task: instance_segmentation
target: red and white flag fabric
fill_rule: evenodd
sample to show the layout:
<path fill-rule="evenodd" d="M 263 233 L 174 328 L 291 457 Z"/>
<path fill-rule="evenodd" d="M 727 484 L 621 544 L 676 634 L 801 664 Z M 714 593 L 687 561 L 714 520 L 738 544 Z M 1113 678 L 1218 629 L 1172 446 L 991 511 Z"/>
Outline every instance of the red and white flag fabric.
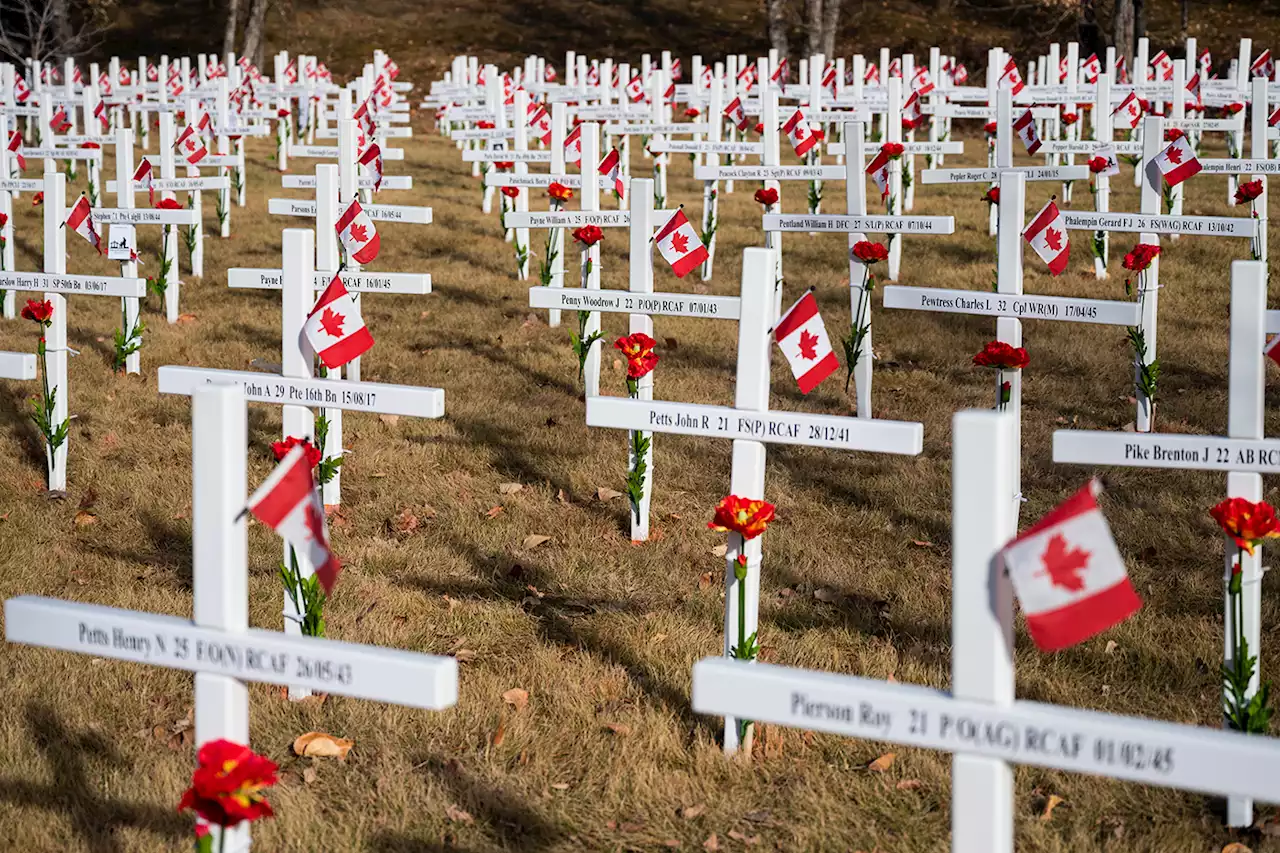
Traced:
<path fill-rule="evenodd" d="M 98 119 L 101 128 L 104 133 L 108 131 L 110 126 L 110 122 L 108 113 L 105 102 L 99 101 L 93 111 L 93 116 Z"/>
<path fill-rule="evenodd" d="M 144 157 L 135 171 L 132 177 L 132 181 L 145 187 L 149 195 L 149 204 L 154 207 L 155 203 L 155 191 L 153 185 L 153 168 L 151 162 Z"/>
<path fill-rule="evenodd" d="M 1015 59 L 1010 58 L 1006 64 L 999 80 L 999 85 L 1003 87 L 1006 86 L 1011 89 L 1011 94 L 1015 96 L 1022 92 L 1025 84 L 1021 76 L 1019 68 Z"/>
<path fill-rule="evenodd" d="M 1263 352 L 1264 356 L 1280 365 L 1280 335 L 1275 335 L 1270 341 L 1265 344 Z"/>
<path fill-rule="evenodd" d="M 576 165 L 580 166 L 582 158 L 581 141 L 581 124 L 574 127 L 570 133 L 566 136 L 564 144 L 564 157 L 566 164 Z"/>
<path fill-rule="evenodd" d="M 678 278 L 683 278 L 687 273 L 696 268 L 708 259 L 708 252 L 699 235 L 687 218 L 682 209 L 677 209 L 655 237 L 655 243 L 662 256 L 670 265 Z"/>
<path fill-rule="evenodd" d="M 913 75 L 911 86 L 913 93 L 921 97 L 927 95 L 933 91 L 935 86 L 930 76 L 928 68 L 923 65 L 919 65 L 916 69 Z"/>
<path fill-rule="evenodd" d="M 1114 143 L 1109 145 L 1099 146 L 1094 152 L 1091 158 L 1100 158 L 1106 161 L 1106 167 L 1100 174 L 1110 177 L 1121 173 L 1116 150 Z"/>
<path fill-rule="evenodd" d="M 670 66 L 670 76 L 673 81 L 678 81 L 682 80 L 683 73 L 682 68 L 682 63 L 680 58 L 674 58 Z"/>
<path fill-rule="evenodd" d="M 826 68 L 821 81 L 821 87 L 827 90 L 833 98 L 837 95 L 837 76 L 835 64 L 831 63 Z"/>
<path fill-rule="evenodd" d="M 797 156 L 804 157 L 823 137 L 822 131 L 815 131 L 810 128 L 802 109 L 798 108 L 781 128 L 787 135 Z"/>
<path fill-rule="evenodd" d="M 880 72 L 877 63 L 873 61 L 867 63 L 866 69 L 864 73 L 864 85 L 880 85 Z"/>
<path fill-rule="evenodd" d="M 310 347 L 328 368 L 340 367 L 369 350 L 375 343 L 362 318 L 357 301 L 346 289 L 339 276 L 335 275 L 312 308 L 303 327 L 303 334 Z"/>
<path fill-rule="evenodd" d="M 953 71 L 952 78 L 954 85 L 959 86 L 964 85 L 968 80 L 968 74 L 967 69 L 963 63 L 958 63 Z"/>
<path fill-rule="evenodd" d="M 377 143 L 372 143 L 363 151 L 358 160 L 359 164 L 365 167 L 367 172 L 371 174 L 374 180 L 374 192 L 379 191 L 383 176 L 383 162 L 380 147 Z"/>
<path fill-rule="evenodd" d="M 1029 635 L 1041 651 L 1052 652 L 1073 646 L 1127 619 L 1141 608 L 1142 602 L 1128 578 L 1125 566 L 1105 518 L 1095 499 L 1101 487 L 1095 478 L 1007 545 L 1001 555 L 1026 618 Z"/>
<path fill-rule="evenodd" d="M 1183 135 L 1174 140 L 1153 160 L 1169 187 L 1174 187 L 1201 171 L 1201 165 L 1187 137 Z"/>
<path fill-rule="evenodd" d="M 890 62 L 887 69 L 887 74 L 889 78 L 901 78 L 902 74 L 901 67 L 902 69 L 901 58 L 893 58 Z"/>
<path fill-rule="evenodd" d="M 380 239 L 370 217 L 363 210 L 358 200 L 354 199 L 336 223 L 335 228 L 346 252 L 351 259 L 362 265 L 372 262 L 377 256 L 380 246 Z"/>
<path fill-rule="evenodd" d="M 612 149 L 601 162 L 598 167 L 599 174 L 604 175 L 607 182 L 612 183 L 612 189 L 619 199 L 623 199 L 625 186 L 620 169 L 620 157 L 617 149 Z"/>
<path fill-rule="evenodd" d="M 630 79 L 625 88 L 625 91 L 632 103 L 638 103 L 646 99 L 643 81 L 638 74 Z"/>
<path fill-rule="evenodd" d="M 888 197 L 890 182 L 890 165 L 892 160 L 882 148 L 866 167 L 866 173 L 870 175 L 880 191 L 882 200 Z"/>
<path fill-rule="evenodd" d="M 15 75 L 14 82 L 14 97 L 16 102 L 20 105 L 25 104 L 30 98 L 32 93 L 28 85 L 23 77 L 19 75 Z"/>
<path fill-rule="evenodd" d="M 736 97 L 724 108 L 724 115 L 735 124 L 739 131 L 745 132 L 750 127 L 750 123 L 740 97 Z"/>
<path fill-rule="evenodd" d="M 712 85 L 714 81 L 714 74 L 710 67 L 704 66 L 701 74 L 700 87 L 703 89 L 709 89 Z"/>
<path fill-rule="evenodd" d="M 1174 67 L 1173 61 L 1166 51 L 1161 50 L 1152 58 L 1151 63 L 1154 78 L 1158 81 L 1167 81 L 1172 79 Z"/>
<path fill-rule="evenodd" d="M 787 360 L 803 394 L 808 393 L 840 367 L 826 331 L 812 289 L 803 296 L 782 316 L 774 330 L 775 339 Z"/>
<path fill-rule="evenodd" d="M 925 121 L 925 116 L 923 112 L 920 92 L 913 91 L 902 105 L 902 115 L 904 130 L 906 125 L 910 121 L 912 131 Z"/>
<path fill-rule="evenodd" d="M 1274 127 L 1280 124 L 1280 107 L 1272 112 L 1268 118 L 1268 124 L 1270 127 Z"/>
<path fill-rule="evenodd" d="M 551 116 L 544 105 L 530 103 L 528 110 L 529 117 L 528 122 L 531 132 L 545 145 L 550 145 L 552 132 L 551 125 Z"/>
<path fill-rule="evenodd" d="M 1274 62 L 1270 50 L 1268 49 L 1262 52 L 1254 61 L 1251 66 L 1251 76 L 1258 77 L 1264 77 L 1269 80 L 1274 77 Z"/>
<path fill-rule="evenodd" d="M 1197 107 L 1203 107 L 1203 102 L 1200 73 L 1198 71 L 1190 75 L 1185 85 L 1185 90 L 1184 103 L 1190 105 Z"/>
<path fill-rule="evenodd" d="M 1023 143 L 1029 155 L 1035 155 L 1042 145 L 1038 135 L 1032 113 L 1029 109 L 1013 123 L 1013 128 Z"/>
<path fill-rule="evenodd" d="M 94 225 L 91 207 L 87 196 L 81 195 L 67 217 L 66 225 L 92 245 L 98 253 L 102 253 L 101 239 Z"/>
<path fill-rule="evenodd" d="M 1055 202 L 1051 200 L 1041 210 L 1027 227 L 1023 235 L 1026 241 L 1046 263 L 1051 273 L 1056 276 L 1065 271 L 1069 258 L 1069 239 L 1067 233 L 1065 218 L 1057 207 Z"/>
<path fill-rule="evenodd" d="M 23 139 L 21 134 L 17 131 L 10 131 L 7 144 L 8 151 L 14 155 L 20 171 L 25 171 L 27 166 L 25 158 L 22 153 Z"/>
<path fill-rule="evenodd" d="M 207 148 L 202 137 L 197 133 L 194 125 L 188 124 L 175 142 L 175 147 L 184 157 L 190 165 L 195 166 L 208 155 Z"/>
<path fill-rule="evenodd" d="M 261 522 L 271 528 L 293 548 L 313 569 L 326 594 L 331 593 L 342 565 L 331 549 L 322 499 L 303 445 L 299 444 L 291 449 L 249 499 L 247 508 Z"/>
<path fill-rule="evenodd" d="M 1082 65 L 1082 70 L 1084 81 L 1090 84 L 1096 84 L 1101 71 L 1101 62 L 1095 52 L 1086 59 Z"/>
<path fill-rule="evenodd" d="M 1127 65 L 1127 58 L 1120 55 L 1117 59 L 1115 69 L 1116 83 L 1129 84 L 1129 77 Z"/>
<path fill-rule="evenodd" d="M 1131 129 L 1136 128 L 1142 118 L 1143 110 L 1140 100 L 1134 92 L 1130 91 L 1115 110 L 1112 116 L 1119 116 L 1128 123 Z"/>
<path fill-rule="evenodd" d="M 777 83 L 784 96 L 786 92 L 786 85 L 789 78 L 789 65 L 788 60 L 785 56 L 778 64 L 771 76 L 771 81 Z"/>
<path fill-rule="evenodd" d="M 50 120 L 50 127 L 56 133 L 64 133 L 71 128 L 71 123 L 68 117 L 66 107 L 59 104 Z"/>
<path fill-rule="evenodd" d="M 1202 48 L 1198 60 L 1198 67 L 1201 74 L 1205 79 L 1214 79 L 1212 69 L 1212 60 L 1210 51 L 1206 48 Z"/>

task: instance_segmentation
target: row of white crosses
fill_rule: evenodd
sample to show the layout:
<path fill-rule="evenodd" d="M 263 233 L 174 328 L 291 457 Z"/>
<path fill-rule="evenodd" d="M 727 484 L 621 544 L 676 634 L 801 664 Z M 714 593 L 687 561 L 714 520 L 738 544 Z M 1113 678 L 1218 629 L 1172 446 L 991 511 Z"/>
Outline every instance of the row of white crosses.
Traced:
<path fill-rule="evenodd" d="M 195 672 L 194 713 L 196 747 L 221 739 L 249 745 L 249 705 L 246 681 L 281 685 L 429 710 L 443 710 L 457 703 L 457 662 L 452 658 L 311 637 L 294 637 L 248 627 L 248 578 L 246 523 L 248 427 L 245 391 L 233 384 L 215 383 L 192 389 L 192 493 L 193 619 L 31 596 L 7 599 L 4 608 L 6 641 L 186 671 Z M 226 831 L 210 826 L 214 849 L 244 853 L 251 848 L 248 822 Z M 311 291 L 300 270 L 289 275 L 303 292 Z M 285 244 L 297 250 L 301 241 L 296 236 Z"/>
<path fill-rule="evenodd" d="M 283 436 L 311 439 L 314 435 L 313 408 L 324 408 L 328 415 L 342 410 L 438 419 L 444 415 L 444 393 L 443 389 L 314 377 L 314 354 L 301 333 L 314 304 L 320 277 L 327 286 L 334 273 L 316 271 L 316 236 L 311 229 L 286 229 L 283 233 L 282 268 L 278 271 L 234 270 L 228 275 L 257 288 L 264 273 L 278 277 L 282 298 L 281 373 L 274 373 L 179 366 L 161 367 L 158 372 L 158 388 L 161 393 L 188 395 L 209 384 L 231 384 L 242 387 L 247 400 L 283 406 Z M 293 596 L 284 593 L 285 632 L 292 635 L 301 634 L 301 615 Z M 324 198 L 334 199 L 335 166 L 319 166 L 318 179 Z M 299 553 L 298 560 L 301 577 L 310 577 L 315 569 Z M 326 457 L 341 455 L 340 439 L 322 449 Z M 303 685 L 290 690 L 291 698 L 305 698 L 309 693 Z M 336 253 L 336 246 L 325 246 L 330 260 Z M 327 244 L 327 235 L 321 238 L 321 245 Z"/>

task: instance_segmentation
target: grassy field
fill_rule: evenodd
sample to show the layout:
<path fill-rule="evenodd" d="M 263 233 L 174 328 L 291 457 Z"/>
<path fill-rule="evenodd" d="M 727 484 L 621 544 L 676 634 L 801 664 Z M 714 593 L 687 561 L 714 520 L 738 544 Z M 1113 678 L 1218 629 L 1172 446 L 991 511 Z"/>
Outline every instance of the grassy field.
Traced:
<path fill-rule="evenodd" d="M 623 488 L 626 434 L 587 428 L 567 328 L 550 329 L 514 276 L 514 254 L 455 148 L 418 122 L 403 163 L 388 162 L 388 173 L 413 175 L 416 188 L 381 200 L 434 207 L 433 226 L 385 225 L 377 269 L 432 273 L 432 296 L 366 298 L 363 310 L 379 344 L 365 360 L 365 379 L 446 388 L 446 417 L 436 422 L 348 415 L 342 515 L 331 526 L 346 568 L 327 612 L 330 637 L 460 657 L 460 704 L 438 714 L 333 697 L 291 705 L 277 688 L 250 687 L 252 743 L 282 765 L 274 819 L 256 830 L 263 850 L 722 850 L 939 851 L 948 839 L 949 756 L 765 726 L 750 763 L 725 761 L 718 748 L 719 723 L 690 710 L 690 665 L 721 648 L 723 537 L 704 528 L 729 479 L 728 442 L 657 435 L 652 542 L 630 542 L 625 499 L 599 500 L 597 490 Z M 42 453 L 26 413 L 33 384 L 0 383 L 0 595 L 37 594 L 187 616 L 191 609 L 189 400 L 156 394 L 155 367 L 167 364 L 236 368 L 279 360 L 278 295 L 226 289 L 226 267 L 279 265 L 280 228 L 306 224 L 266 216 L 266 198 L 281 195 L 268 142 L 250 146 L 249 207 L 232 209 L 232 239 L 207 238 L 204 280 L 183 276 L 183 323 L 170 327 L 153 298 L 140 377 L 112 375 L 110 334 L 120 318 L 115 300 L 72 298 L 70 488 L 62 499 L 44 493 Z M 949 681 L 949 423 L 955 410 L 991 405 L 991 376 L 969 360 L 995 332 L 993 320 L 880 309 L 877 297 L 875 416 L 924 422 L 926 447 L 920 458 L 885 458 L 808 448 L 770 448 L 766 492 L 780 512 L 766 539 L 761 608 L 764 660 L 946 688 Z M 0 660 L 0 848 L 39 851 L 151 851 L 183 848 L 191 822 L 173 811 L 192 766 L 190 676 L 178 672 L 6 645 Z M 1222 475 L 1113 470 L 1104 504 L 1145 609 L 1120 627 L 1063 654 L 1039 654 L 1019 627 L 1017 662 L 1019 697 L 1217 727 L 1222 541 L 1206 511 L 1224 492 Z M 1223 828 L 1219 800 L 1025 767 L 1017 771 L 1015 814 L 1020 851 L 1215 851 L 1238 839 L 1256 850 L 1278 850 L 1276 810 L 1260 807 L 1257 827 L 1239 835 Z M 1023 520 L 1036 519 L 1090 473 L 1050 462 L 1053 428 L 1120 429 L 1133 418 L 1131 359 L 1120 328 L 1026 322 Z M 1163 430 L 1222 434 L 1226 425 L 1228 264 L 1249 254 L 1245 240 L 1185 238 L 1165 247 L 1159 350 L 1165 373 L 1156 423 Z M 917 187 L 916 212 L 957 216 L 954 237 L 906 238 L 902 284 L 987 289 L 995 263 L 979 186 Z M 736 324 L 658 318 L 658 398 L 732 404 Z M 849 307 L 843 237 L 790 235 L 783 241 L 788 295 L 814 285 L 830 330 L 847 328 Z M 752 184 L 724 196 L 713 294 L 737 293 L 742 249 L 762 241 Z M 1111 280 L 1094 280 L 1086 233 L 1075 232 L 1071 270 L 1055 281 L 1028 252 L 1026 291 L 1124 299 L 1117 240 Z M 258 525 L 250 529 L 251 624 L 279 629 L 278 539 Z M 781 360 L 774 359 L 772 407 L 845 415 L 853 404 L 835 377 L 803 399 Z M 280 428 L 278 407 L 250 406 L 250 486 L 264 478 Z M 346 762 L 292 757 L 290 741 L 313 729 L 356 740 Z M 19 266 L 38 267 L 39 213 L 25 196 L 16 203 Z M 1224 178 L 1190 181 L 1186 213 L 1229 214 Z M 604 286 L 627 286 L 623 231 L 604 239 Z M 684 158 L 673 161 L 670 199 L 698 210 L 700 194 Z M 1280 642 L 1277 596 L 1264 591 L 1263 668 Z M 0 350 L 32 350 L 32 323 L 0 322 Z M 71 235 L 71 272 L 115 272 Z M 622 364 L 605 351 L 602 389 L 625 394 Z M 981 129 L 959 128 L 970 150 L 954 164 L 983 163 Z M 1138 209 L 1127 167 L 1112 209 Z M 658 290 L 702 288 L 658 268 Z M 783 209 L 801 210 L 806 187 L 784 186 Z M 1029 184 L 1029 213 L 1059 187 Z M 606 341 L 625 332 L 625 316 L 605 315 Z M 158 233 L 142 230 L 150 274 Z M 503 701 L 511 687 L 529 691 L 524 708 Z M 881 773 L 867 765 L 890 750 L 897 758 Z M 1075 206 L 1091 202 L 1081 183 Z M 633 173 L 651 168 L 637 153 Z"/>

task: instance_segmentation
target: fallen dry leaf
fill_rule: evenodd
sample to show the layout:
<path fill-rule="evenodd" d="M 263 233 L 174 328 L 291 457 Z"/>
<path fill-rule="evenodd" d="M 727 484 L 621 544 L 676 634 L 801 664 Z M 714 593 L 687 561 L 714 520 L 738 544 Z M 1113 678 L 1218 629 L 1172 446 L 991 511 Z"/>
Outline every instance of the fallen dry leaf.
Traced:
<path fill-rule="evenodd" d="M 1252 849 L 1239 842 L 1231 842 L 1223 847 L 1221 853 L 1252 853 Z"/>
<path fill-rule="evenodd" d="M 925 548 L 929 548 L 933 547 L 933 543 L 928 541 L 922 540 L 912 540 L 911 544 L 917 547 Z"/>
<path fill-rule="evenodd" d="M 920 779 L 906 779 L 898 782 L 894 787 L 898 790 L 919 790 L 924 786 Z"/>
<path fill-rule="evenodd" d="M 180 313 L 176 322 L 180 325 L 185 325 L 194 322 L 197 318 L 196 314 L 192 313 Z"/>
<path fill-rule="evenodd" d="M 522 544 L 522 548 L 526 550 L 532 549 L 551 541 L 551 537 L 539 534 L 530 534 L 523 539 Z"/>
<path fill-rule="evenodd" d="M 471 824 L 475 821 L 472 815 L 454 804 L 450 804 L 446 809 L 446 816 L 451 822 L 460 823 Z"/>
<path fill-rule="evenodd" d="M 78 505 L 79 509 L 92 509 L 96 503 L 97 497 L 96 489 L 90 488 L 84 492 Z"/>
<path fill-rule="evenodd" d="M 355 746 L 355 741 L 337 737 L 325 733 L 313 731 L 301 735 L 294 740 L 292 747 L 293 751 L 296 755 L 306 757 L 335 757 L 344 761 L 349 751 Z"/>
<path fill-rule="evenodd" d="M 698 589 L 708 589 L 711 585 L 713 575 L 711 571 L 708 571 L 701 574 L 698 581 Z"/>
<path fill-rule="evenodd" d="M 721 557 L 725 557 L 727 550 L 727 545 L 722 544 L 716 546 L 711 549 L 712 556 Z"/>
<path fill-rule="evenodd" d="M 570 786 L 569 783 L 558 782 L 560 783 L 552 783 L 550 786 L 552 789 L 560 791 L 568 790 Z"/>
<path fill-rule="evenodd" d="M 460 663 L 471 662 L 476 658 L 477 653 L 472 650 L 463 648 L 457 650 L 454 654 L 455 659 Z"/>
<path fill-rule="evenodd" d="M 675 839 L 668 839 L 663 841 L 663 846 L 672 849 L 676 849 L 681 848 L 682 844 L 679 840 Z"/>
<path fill-rule="evenodd" d="M 1112 654 L 1118 647 L 1118 643 L 1113 640 L 1108 640 L 1105 647 L 1104 652 L 1106 654 Z"/>
<path fill-rule="evenodd" d="M 525 487 L 521 484 L 516 482 L 507 482 L 499 485 L 498 490 L 501 495 L 512 495 L 521 491 Z"/>
<path fill-rule="evenodd" d="M 882 755 L 867 765 L 867 769 L 873 772 L 883 773 L 894 763 L 897 754 L 889 752 Z"/>
<path fill-rule="evenodd" d="M 606 502 L 622 496 L 621 492 L 605 487 L 597 487 L 596 499 L 602 502 Z"/>
<path fill-rule="evenodd" d="M 736 830 L 730 830 L 727 834 L 729 838 L 740 841 L 747 846 L 753 846 L 759 843 L 760 839 L 760 835 L 753 835 L 749 836 Z"/>
<path fill-rule="evenodd" d="M 316 781 L 318 774 L 314 767 L 308 766 L 303 771 L 303 780 L 306 784 L 310 784 Z"/>
<path fill-rule="evenodd" d="M 391 525 L 394 532 L 404 535 L 408 535 L 417 530 L 420 525 L 420 519 L 412 510 L 406 507 L 392 520 Z"/>
<path fill-rule="evenodd" d="M 717 836 L 714 832 L 703 843 L 703 848 L 708 851 L 718 851 L 722 849 Z"/>
<path fill-rule="evenodd" d="M 825 603 L 833 603 L 839 600 L 840 596 L 836 591 L 826 587 L 820 587 L 813 592 L 815 600 Z"/>
<path fill-rule="evenodd" d="M 92 525 L 97 523 L 98 519 L 97 515 L 91 511 L 82 509 L 77 511 L 74 518 L 74 525 L 82 527 Z"/>
<path fill-rule="evenodd" d="M 521 710 L 527 706 L 529 696 L 528 691 L 517 687 L 508 690 L 502 694 L 502 698 L 505 703 L 513 706 L 517 711 Z"/>
<path fill-rule="evenodd" d="M 562 504 L 570 504 L 571 502 L 568 494 L 564 488 L 558 490 L 557 495 L 557 501 Z"/>
<path fill-rule="evenodd" d="M 505 721 L 500 721 L 497 729 L 493 735 L 490 742 L 492 747 L 495 748 L 501 747 L 505 739 Z"/>
<path fill-rule="evenodd" d="M 490 508 L 485 514 L 488 518 L 493 519 L 503 513 L 504 509 L 501 505 L 497 505 Z"/>
<path fill-rule="evenodd" d="M 1055 794 L 1050 794 L 1046 801 L 1042 812 L 1039 817 L 1041 821 L 1047 821 L 1051 819 L 1052 812 L 1060 805 L 1066 801 L 1063 798 Z"/>
<path fill-rule="evenodd" d="M 684 819 L 689 820 L 699 817 L 706 812 L 707 808 L 705 803 L 698 804 L 684 807 L 679 810 L 680 817 Z"/>
<path fill-rule="evenodd" d="M 379 420 L 383 423 L 392 426 L 398 423 L 400 416 L 393 414 L 379 414 Z"/>
<path fill-rule="evenodd" d="M 607 723 L 606 728 L 619 737 L 625 737 L 631 735 L 631 729 L 628 725 L 620 723 Z"/>

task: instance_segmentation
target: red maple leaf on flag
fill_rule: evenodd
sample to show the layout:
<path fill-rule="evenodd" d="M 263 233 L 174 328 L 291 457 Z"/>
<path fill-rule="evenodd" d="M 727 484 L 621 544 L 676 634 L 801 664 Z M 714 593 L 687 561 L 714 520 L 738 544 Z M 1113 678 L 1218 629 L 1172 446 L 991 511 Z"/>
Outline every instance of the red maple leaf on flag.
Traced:
<path fill-rule="evenodd" d="M 802 140 L 805 136 L 805 129 L 803 125 L 797 124 L 793 131 L 794 137 L 798 140 Z"/>
<path fill-rule="evenodd" d="M 362 243 L 368 240 L 367 232 L 364 226 L 359 223 L 355 223 L 349 229 L 351 238 L 356 241 Z"/>
<path fill-rule="evenodd" d="M 186 144 L 187 149 L 190 151 L 195 151 L 196 145 L 194 139 L 189 139 Z"/>
<path fill-rule="evenodd" d="M 1082 548 L 1069 546 L 1063 534 L 1055 534 L 1049 541 L 1045 551 L 1041 558 L 1045 571 L 1041 574 L 1048 574 L 1051 584 L 1073 592 L 1081 591 L 1085 585 L 1080 574 L 1087 566 L 1091 554 Z"/>
<path fill-rule="evenodd" d="M 806 330 L 802 330 L 800 335 L 799 346 L 800 355 L 807 360 L 817 360 L 817 352 L 816 347 L 819 341 L 818 337 Z"/>
<path fill-rule="evenodd" d="M 314 541 L 323 543 L 325 539 L 324 519 L 322 514 L 317 510 L 314 502 L 309 502 L 306 508 L 306 516 L 305 523 L 310 536 Z"/>
<path fill-rule="evenodd" d="M 1174 165 L 1181 164 L 1183 155 L 1181 149 L 1175 144 L 1166 151 L 1166 156 L 1169 162 Z"/>
<path fill-rule="evenodd" d="M 342 326 L 345 320 L 345 316 L 334 312 L 330 308 L 326 307 L 321 317 L 320 324 L 325 333 L 333 337 L 338 338 L 342 337 L 343 333 Z"/>
<path fill-rule="evenodd" d="M 671 245 L 674 250 L 682 255 L 688 252 L 688 238 L 678 230 L 671 235 Z"/>
<path fill-rule="evenodd" d="M 1046 229 L 1045 236 L 1045 241 L 1049 248 L 1055 251 L 1059 251 L 1062 245 L 1061 241 L 1063 236 L 1061 232 L 1057 231 L 1050 227 Z"/>

